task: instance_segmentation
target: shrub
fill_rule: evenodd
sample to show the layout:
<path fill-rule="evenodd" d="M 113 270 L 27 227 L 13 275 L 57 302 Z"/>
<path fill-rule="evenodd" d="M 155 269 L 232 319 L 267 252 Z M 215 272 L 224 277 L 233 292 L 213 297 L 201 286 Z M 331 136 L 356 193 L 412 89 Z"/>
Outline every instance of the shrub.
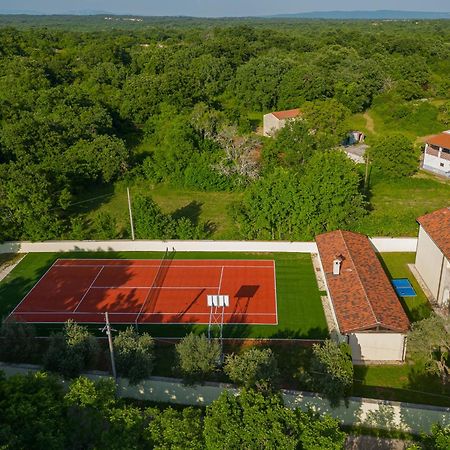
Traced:
<path fill-rule="evenodd" d="M 347 344 L 338 344 L 330 340 L 326 340 L 322 345 L 318 344 L 314 344 L 313 349 L 313 357 L 311 363 L 311 372 L 312 380 L 311 384 L 328 398 L 333 406 L 337 406 L 341 398 L 346 397 L 349 393 L 353 383 L 353 367 L 350 348 Z"/>
<path fill-rule="evenodd" d="M 35 338 L 35 329 L 33 325 L 25 323 L 20 323 L 12 321 L 2 323 L 0 331 L 0 336 L 3 340 L 0 346 L 0 360 L 7 362 L 30 362 L 35 356 L 37 345 Z"/>
<path fill-rule="evenodd" d="M 128 378 L 131 384 L 136 384 L 151 375 L 154 363 L 154 339 L 147 333 L 140 334 L 131 326 L 125 330 L 120 332 L 114 339 L 114 346 L 116 363 L 118 374 Z"/>
<path fill-rule="evenodd" d="M 187 378 L 202 378 L 212 373 L 216 368 L 220 359 L 221 351 L 219 343 L 214 340 L 210 340 L 204 335 L 199 336 L 192 333 L 183 338 L 176 346 L 176 350 L 181 371 Z"/>
<path fill-rule="evenodd" d="M 97 341 L 89 332 L 86 327 L 79 325 L 72 320 L 68 320 L 65 324 L 62 332 L 51 335 L 49 346 L 44 356 L 44 367 L 48 370 L 59 373 L 67 378 L 78 376 L 83 371 L 93 366 L 99 355 L 99 347 Z"/>
<path fill-rule="evenodd" d="M 233 382 L 248 387 L 257 386 L 262 387 L 272 382 L 277 374 L 277 363 L 271 349 L 259 349 L 254 347 L 245 351 L 239 355 L 227 355 L 224 370 Z"/>

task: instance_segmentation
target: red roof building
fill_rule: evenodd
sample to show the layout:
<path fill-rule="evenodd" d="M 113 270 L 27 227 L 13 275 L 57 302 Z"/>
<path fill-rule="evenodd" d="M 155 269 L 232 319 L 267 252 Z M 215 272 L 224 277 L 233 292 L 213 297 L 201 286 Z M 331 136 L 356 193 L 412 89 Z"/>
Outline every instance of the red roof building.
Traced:
<path fill-rule="evenodd" d="M 300 115 L 300 109 L 296 108 L 298 109 L 285 110 L 285 111 L 272 112 L 272 113 L 277 119 L 282 120 L 287 119 L 291 119 L 296 117 Z"/>
<path fill-rule="evenodd" d="M 450 133 L 446 132 L 444 132 L 437 135 L 432 136 L 427 139 L 425 143 L 433 145 L 443 148 L 450 149 Z"/>
<path fill-rule="evenodd" d="M 450 177 L 450 130 L 449 130 L 439 134 L 429 137 L 426 142 L 422 164 L 422 168 L 447 177 Z"/>
<path fill-rule="evenodd" d="M 345 334 L 364 331 L 371 331 L 404 333 L 408 331 L 410 323 L 396 294 L 367 236 L 347 231 L 339 230 L 315 236 L 330 298 L 341 334 Z M 336 271 L 335 264 L 340 267 Z"/>
<path fill-rule="evenodd" d="M 300 109 L 290 109 L 292 110 L 278 111 L 269 113 L 264 115 L 263 120 L 263 132 L 265 136 L 272 136 L 282 128 L 286 125 L 287 122 L 301 116 L 301 112 Z"/>

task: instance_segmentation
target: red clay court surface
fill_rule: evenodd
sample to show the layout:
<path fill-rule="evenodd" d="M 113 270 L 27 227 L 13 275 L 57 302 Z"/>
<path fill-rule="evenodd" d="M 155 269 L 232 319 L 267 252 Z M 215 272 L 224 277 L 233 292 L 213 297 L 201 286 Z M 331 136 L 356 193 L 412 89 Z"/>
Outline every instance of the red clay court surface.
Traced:
<path fill-rule="evenodd" d="M 62 323 L 69 319 L 84 323 L 104 323 L 104 312 L 108 311 L 111 323 L 137 323 L 141 324 L 184 323 L 208 324 L 210 315 L 206 298 L 208 294 L 229 294 L 230 306 L 225 308 L 224 323 L 235 324 L 278 324 L 274 261 L 260 260 L 144 260 L 58 259 L 11 313 L 16 320 L 37 323 Z"/>

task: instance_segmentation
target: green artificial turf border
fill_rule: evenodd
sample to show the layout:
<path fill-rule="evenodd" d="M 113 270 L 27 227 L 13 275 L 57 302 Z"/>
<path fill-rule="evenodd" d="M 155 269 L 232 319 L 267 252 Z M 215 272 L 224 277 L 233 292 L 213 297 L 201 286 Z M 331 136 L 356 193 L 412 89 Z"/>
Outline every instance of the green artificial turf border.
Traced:
<path fill-rule="evenodd" d="M 286 338 L 320 339 L 328 337 L 328 332 L 310 255 L 295 253 L 258 253 L 180 252 L 175 255 L 175 259 L 274 259 L 276 267 L 276 276 L 278 311 L 278 325 L 225 325 L 224 330 L 224 337 L 249 338 Z M 162 257 L 162 252 L 109 252 L 29 253 L 0 284 L 0 314 L 4 319 L 35 284 L 57 258 L 95 258 L 128 259 L 158 259 Z M 181 337 L 192 331 L 199 333 L 206 331 L 206 325 L 175 325 L 159 324 L 157 325 L 139 325 L 140 330 L 149 332 L 156 337 Z M 39 334 L 45 335 L 61 327 L 56 324 L 38 325 Z"/>

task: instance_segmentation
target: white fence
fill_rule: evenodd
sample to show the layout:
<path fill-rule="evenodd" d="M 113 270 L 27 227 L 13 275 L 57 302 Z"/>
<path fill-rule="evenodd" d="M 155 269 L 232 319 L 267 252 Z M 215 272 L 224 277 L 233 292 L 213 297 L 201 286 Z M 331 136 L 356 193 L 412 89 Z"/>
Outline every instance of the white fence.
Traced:
<path fill-rule="evenodd" d="M 403 403 L 353 397 L 348 400 L 347 406 L 343 404 L 336 408 L 331 408 L 329 402 L 318 395 L 306 392 L 284 390 L 282 393 L 285 405 L 291 408 L 300 408 L 306 410 L 309 406 L 322 413 L 327 413 L 336 418 L 344 425 L 360 425 L 380 429 L 396 429 L 411 432 L 416 434 L 429 431 L 434 423 L 440 423 L 444 425 L 450 425 L 450 408 L 443 408 Z M 226 389 L 238 394 L 238 390 L 234 387 L 229 385 L 216 383 L 205 383 L 201 385 L 184 385 L 180 379 L 153 377 L 132 387 L 126 379 L 118 379 L 118 392 L 121 397 L 184 405 L 205 406 L 217 399 L 221 392 Z M 13 366 L 0 363 L 0 370 L 4 371 L 7 376 L 18 374 L 25 374 L 30 371 L 34 372 L 38 370 L 38 366 Z M 106 376 L 98 374 L 86 374 L 90 379 L 97 380 Z"/>
<path fill-rule="evenodd" d="M 89 251 L 154 251 L 163 252 L 166 248 L 173 249 L 179 252 L 189 251 L 204 252 L 274 252 L 307 253 L 317 253 L 317 247 L 315 242 L 262 241 L 229 241 L 215 240 L 191 241 L 171 240 L 167 241 L 147 240 L 110 240 L 106 241 L 56 241 L 34 242 L 6 242 L 0 245 L 0 253 L 25 253 L 48 252 Z M 379 252 L 416 252 L 417 238 L 372 238 L 371 242 Z"/>

